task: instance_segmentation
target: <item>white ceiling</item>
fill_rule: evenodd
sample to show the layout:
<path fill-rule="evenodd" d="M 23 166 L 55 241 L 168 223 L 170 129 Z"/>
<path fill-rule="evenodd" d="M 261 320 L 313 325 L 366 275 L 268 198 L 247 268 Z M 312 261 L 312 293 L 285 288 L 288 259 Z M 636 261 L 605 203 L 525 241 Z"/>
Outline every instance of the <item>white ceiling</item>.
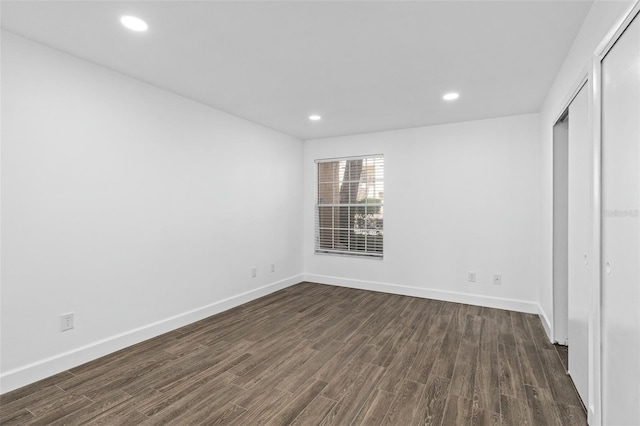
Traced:
<path fill-rule="evenodd" d="M 2 27 L 7 30 L 274 129 L 304 139 L 395 129 L 537 112 L 593 1 L 475 1 L 374 2 L 354 1 L 149 1 L 133 2 L 99 1 L 2 1 Z M 134 33 L 121 26 L 118 18 L 126 13 L 145 19 L 151 28 L 145 33 Z M 455 102 L 443 102 L 442 94 L 457 90 L 462 96 Z M 313 112 L 324 116 L 321 122 L 310 122 L 307 117 Z"/>

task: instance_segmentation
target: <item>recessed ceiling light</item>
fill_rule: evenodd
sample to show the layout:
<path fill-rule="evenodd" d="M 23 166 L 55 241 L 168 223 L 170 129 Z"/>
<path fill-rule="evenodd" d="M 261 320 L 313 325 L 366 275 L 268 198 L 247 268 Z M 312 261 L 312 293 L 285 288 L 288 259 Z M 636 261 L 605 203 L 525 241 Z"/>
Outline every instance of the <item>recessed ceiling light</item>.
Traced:
<path fill-rule="evenodd" d="M 147 31 L 148 27 L 147 23 L 141 19 L 133 16 L 123 16 L 120 20 L 122 24 L 129 29 L 135 31 L 140 32 Z"/>
<path fill-rule="evenodd" d="M 443 99 L 446 100 L 454 100 L 459 98 L 459 94 L 454 92 L 450 93 L 448 93 L 443 96 Z"/>
<path fill-rule="evenodd" d="M 316 114 L 309 116 L 309 120 L 314 121 L 318 121 L 322 119 L 323 118 L 319 115 L 314 115 Z"/>

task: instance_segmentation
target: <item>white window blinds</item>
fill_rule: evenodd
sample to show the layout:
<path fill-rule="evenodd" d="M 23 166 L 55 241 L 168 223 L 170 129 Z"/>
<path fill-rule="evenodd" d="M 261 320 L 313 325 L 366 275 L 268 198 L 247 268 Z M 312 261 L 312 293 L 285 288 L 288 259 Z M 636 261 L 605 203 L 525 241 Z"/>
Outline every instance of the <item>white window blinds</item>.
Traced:
<path fill-rule="evenodd" d="M 315 248 L 317 253 L 329 253 L 373 257 L 383 257 L 383 218 L 384 182 L 384 163 L 382 154 L 373 156 L 340 158 L 336 159 L 316 160 L 316 241 Z"/>

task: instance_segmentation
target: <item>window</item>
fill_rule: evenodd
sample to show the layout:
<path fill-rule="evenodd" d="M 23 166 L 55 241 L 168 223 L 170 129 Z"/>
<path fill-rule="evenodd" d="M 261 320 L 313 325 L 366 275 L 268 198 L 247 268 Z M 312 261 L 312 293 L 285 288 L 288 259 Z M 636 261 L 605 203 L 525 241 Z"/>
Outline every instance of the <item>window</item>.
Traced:
<path fill-rule="evenodd" d="M 316 191 L 316 253 L 329 253 L 382 258 L 383 254 L 383 208 L 384 190 L 383 186 L 384 172 L 384 163 L 382 154 L 374 156 L 321 160 L 316 161 L 317 182 Z"/>

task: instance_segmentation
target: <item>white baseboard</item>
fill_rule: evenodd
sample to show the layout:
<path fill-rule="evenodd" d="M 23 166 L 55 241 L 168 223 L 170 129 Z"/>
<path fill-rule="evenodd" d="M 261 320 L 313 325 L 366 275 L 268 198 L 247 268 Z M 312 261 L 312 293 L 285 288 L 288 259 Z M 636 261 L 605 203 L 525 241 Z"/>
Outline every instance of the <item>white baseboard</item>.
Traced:
<path fill-rule="evenodd" d="M 501 298 L 465 293 L 439 290 L 410 286 L 342 278 L 330 276 L 310 274 L 304 274 L 304 280 L 310 282 L 388 293 L 460 303 L 486 307 L 510 310 L 528 313 L 539 314 L 541 309 L 538 303 L 513 299 Z"/>
<path fill-rule="evenodd" d="M 554 342 L 554 338 L 553 333 L 550 322 L 545 312 L 542 308 L 543 307 L 539 306 L 538 315 L 540 318 L 544 328 L 547 336 L 550 342 L 552 343 Z"/>
<path fill-rule="evenodd" d="M 100 357 L 203 319 L 303 281 L 303 275 L 297 275 L 247 292 L 224 299 L 193 310 L 110 337 L 45 359 L 4 372 L 0 376 L 0 394 L 13 390 L 85 363 Z"/>

